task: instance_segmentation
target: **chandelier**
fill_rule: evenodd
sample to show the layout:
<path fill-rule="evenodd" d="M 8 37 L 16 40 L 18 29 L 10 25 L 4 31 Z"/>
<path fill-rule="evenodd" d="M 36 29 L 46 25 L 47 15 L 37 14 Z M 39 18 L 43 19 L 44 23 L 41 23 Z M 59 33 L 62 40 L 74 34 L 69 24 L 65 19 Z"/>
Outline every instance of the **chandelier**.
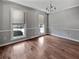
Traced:
<path fill-rule="evenodd" d="M 49 5 L 48 6 L 47 8 L 46 6 L 46 10 L 48 13 L 52 13 L 55 9 L 56 11 L 56 8 L 53 3 L 53 1 L 50 1 Z"/>

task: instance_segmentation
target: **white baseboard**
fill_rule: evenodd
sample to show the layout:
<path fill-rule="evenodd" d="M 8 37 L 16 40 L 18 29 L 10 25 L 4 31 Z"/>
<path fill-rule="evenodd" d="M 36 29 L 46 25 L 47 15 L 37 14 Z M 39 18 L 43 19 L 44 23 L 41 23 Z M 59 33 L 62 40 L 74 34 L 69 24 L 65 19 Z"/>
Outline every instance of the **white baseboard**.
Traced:
<path fill-rule="evenodd" d="M 79 40 L 76 40 L 72 38 L 62 36 L 54 34 L 52 34 L 46 33 L 48 34 L 43 34 L 34 36 L 30 38 L 24 38 L 24 39 L 11 42 L 0 45 L 0 47 L 5 46 L 11 44 L 12 44 L 23 41 L 32 39 L 33 38 L 34 38 L 46 35 L 51 35 L 63 38 L 71 40 L 77 42 L 79 42 Z"/>
<path fill-rule="evenodd" d="M 63 38 L 70 40 L 77 42 L 79 42 L 79 40 L 74 39 L 69 37 L 62 36 L 54 34 L 49 34 L 51 35 Z"/>
<path fill-rule="evenodd" d="M 38 35 L 28 38 L 23 38 L 22 40 L 18 40 L 11 42 L 0 45 L 0 47 L 5 46 L 16 43 L 23 41 L 32 39 L 33 38 L 39 37 L 47 34 L 40 34 L 42 35 Z"/>

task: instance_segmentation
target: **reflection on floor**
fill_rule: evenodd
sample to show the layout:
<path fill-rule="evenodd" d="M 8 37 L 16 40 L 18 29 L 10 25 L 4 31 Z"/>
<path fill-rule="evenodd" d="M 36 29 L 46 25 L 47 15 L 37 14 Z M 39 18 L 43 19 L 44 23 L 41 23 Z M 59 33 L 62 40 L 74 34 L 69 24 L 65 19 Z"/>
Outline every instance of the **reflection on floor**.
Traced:
<path fill-rule="evenodd" d="M 79 43 L 75 42 L 65 39 L 53 36 L 46 35 L 48 36 L 43 36 L 38 38 L 34 38 L 34 39 L 22 42 L 21 42 L 14 44 L 3 47 L 0 48 L 0 59 L 79 59 Z"/>

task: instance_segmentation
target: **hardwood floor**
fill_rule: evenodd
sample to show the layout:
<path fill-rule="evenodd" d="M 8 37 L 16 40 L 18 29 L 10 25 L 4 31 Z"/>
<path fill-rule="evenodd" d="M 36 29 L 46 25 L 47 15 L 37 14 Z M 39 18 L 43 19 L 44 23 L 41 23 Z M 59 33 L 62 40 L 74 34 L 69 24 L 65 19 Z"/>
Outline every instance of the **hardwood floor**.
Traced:
<path fill-rule="evenodd" d="M 46 35 L 46 36 L 41 37 L 26 41 L 17 43 L 15 44 L 10 45 L 3 47 L 0 48 L 0 59 L 79 59 L 79 43 L 77 42 L 75 42 L 65 39 L 53 36 Z"/>

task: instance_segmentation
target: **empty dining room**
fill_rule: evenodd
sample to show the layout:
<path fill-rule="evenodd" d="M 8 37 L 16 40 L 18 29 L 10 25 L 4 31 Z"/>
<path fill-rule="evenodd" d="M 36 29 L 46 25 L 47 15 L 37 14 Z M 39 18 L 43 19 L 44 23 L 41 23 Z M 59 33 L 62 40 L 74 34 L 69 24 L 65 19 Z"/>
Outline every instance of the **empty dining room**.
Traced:
<path fill-rule="evenodd" d="M 79 0 L 0 0 L 0 59 L 79 59 Z"/>

